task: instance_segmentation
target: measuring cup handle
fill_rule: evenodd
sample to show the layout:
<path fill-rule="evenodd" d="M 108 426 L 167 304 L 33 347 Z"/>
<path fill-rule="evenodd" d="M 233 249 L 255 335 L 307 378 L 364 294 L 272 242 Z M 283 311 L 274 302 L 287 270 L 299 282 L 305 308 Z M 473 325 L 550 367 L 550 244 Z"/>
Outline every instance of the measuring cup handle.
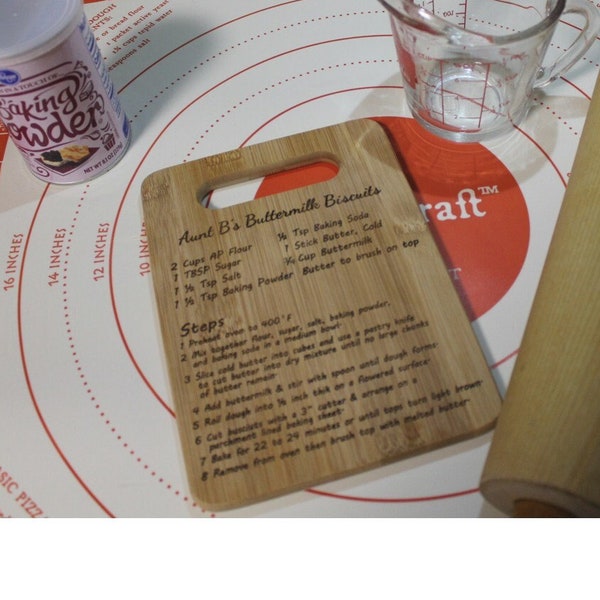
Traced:
<path fill-rule="evenodd" d="M 596 6 L 588 0 L 567 0 L 567 4 L 560 18 L 570 14 L 580 15 L 585 21 L 580 33 L 570 46 L 561 56 L 556 62 L 551 65 L 541 67 L 534 87 L 542 87 L 554 81 L 575 64 L 579 60 L 592 44 L 595 40 L 600 28 L 600 16 Z"/>

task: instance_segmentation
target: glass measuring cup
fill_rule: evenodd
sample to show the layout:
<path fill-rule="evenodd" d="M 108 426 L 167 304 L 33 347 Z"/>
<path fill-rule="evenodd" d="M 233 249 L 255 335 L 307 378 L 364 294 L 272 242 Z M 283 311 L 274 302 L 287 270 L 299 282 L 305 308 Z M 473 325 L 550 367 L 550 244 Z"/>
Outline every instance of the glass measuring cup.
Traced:
<path fill-rule="evenodd" d="M 454 141 L 476 141 L 509 131 L 522 120 L 527 113 L 534 88 L 545 86 L 556 79 L 574 64 L 592 44 L 600 27 L 600 19 L 594 5 L 585 0 L 378 0 L 390 13 L 391 24 L 409 107 L 414 117 L 431 132 Z M 551 64 L 544 66 L 543 62 L 559 19 L 569 13 L 582 23 L 575 38 L 567 49 Z"/>

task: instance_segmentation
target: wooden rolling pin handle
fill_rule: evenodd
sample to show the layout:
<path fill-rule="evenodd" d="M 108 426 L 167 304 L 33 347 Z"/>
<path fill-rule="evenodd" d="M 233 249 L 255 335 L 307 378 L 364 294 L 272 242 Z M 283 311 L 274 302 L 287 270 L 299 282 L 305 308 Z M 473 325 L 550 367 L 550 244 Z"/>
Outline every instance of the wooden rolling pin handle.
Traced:
<path fill-rule="evenodd" d="M 523 516 L 565 516 L 569 514 L 580 517 L 600 516 L 600 89 L 600 77 L 595 87 L 571 174 L 521 345 L 481 478 L 481 492 L 489 502 L 507 514 Z"/>
<path fill-rule="evenodd" d="M 575 516 L 569 511 L 557 506 L 536 500 L 522 499 L 515 501 L 513 515 L 516 518 L 566 518 Z"/>

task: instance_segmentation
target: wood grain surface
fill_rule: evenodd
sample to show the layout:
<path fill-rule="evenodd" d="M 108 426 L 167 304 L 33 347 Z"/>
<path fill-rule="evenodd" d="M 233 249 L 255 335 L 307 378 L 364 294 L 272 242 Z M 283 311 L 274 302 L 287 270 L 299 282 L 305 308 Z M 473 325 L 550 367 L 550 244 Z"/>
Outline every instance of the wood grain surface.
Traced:
<path fill-rule="evenodd" d="M 191 490 L 201 506 L 212 510 L 232 508 L 311 486 L 476 435 L 493 427 L 501 404 L 498 392 L 451 280 L 383 128 L 371 120 L 360 120 L 267 142 L 164 169 L 149 176 L 142 185 L 143 207 L 151 254 L 152 275 L 182 447 Z M 332 161 L 340 169 L 334 179 L 215 211 L 199 203 L 209 192 L 224 186 L 317 161 Z"/>
<path fill-rule="evenodd" d="M 553 511 L 557 515 L 600 516 L 600 170 L 598 166 L 600 151 L 598 136 L 600 129 L 600 80 L 596 86 L 557 223 L 518 357 L 481 480 L 481 491 L 489 501 L 508 514 L 517 513 L 521 516 L 549 515 Z M 539 509 L 545 505 L 552 507 L 552 511 Z"/>

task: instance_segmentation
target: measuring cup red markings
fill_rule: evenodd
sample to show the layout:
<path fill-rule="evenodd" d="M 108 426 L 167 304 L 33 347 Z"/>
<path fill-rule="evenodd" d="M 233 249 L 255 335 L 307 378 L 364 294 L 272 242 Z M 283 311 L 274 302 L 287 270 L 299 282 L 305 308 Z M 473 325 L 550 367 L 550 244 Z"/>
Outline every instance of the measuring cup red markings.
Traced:
<path fill-rule="evenodd" d="M 560 76 L 578 60 L 594 41 L 600 25 L 597 9 L 587 0 L 531 0 L 526 4 L 501 0 L 479 0 L 473 3 L 466 0 L 379 0 L 390 12 L 393 36 L 404 81 L 408 105 L 414 117 L 430 131 L 454 141 L 476 141 L 492 135 L 509 131 L 523 119 L 531 103 L 534 88 L 546 85 Z M 576 38 L 557 60 L 546 65 L 544 59 L 560 17 L 568 14 L 576 15 L 585 21 Z"/>

